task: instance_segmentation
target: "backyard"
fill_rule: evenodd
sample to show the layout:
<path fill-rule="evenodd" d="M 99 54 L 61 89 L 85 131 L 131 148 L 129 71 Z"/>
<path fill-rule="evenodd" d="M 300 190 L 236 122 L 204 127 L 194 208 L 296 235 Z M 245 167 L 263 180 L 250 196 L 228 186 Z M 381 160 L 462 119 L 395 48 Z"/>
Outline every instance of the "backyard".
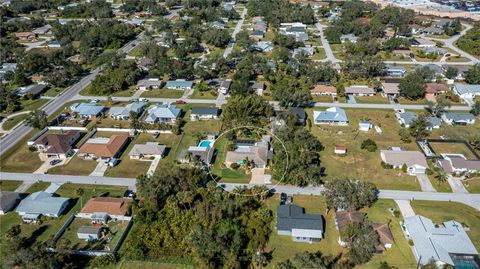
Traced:
<path fill-rule="evenodd" d="M 430 142 L 429 144 L 430 146 L 435 152 L 437 156 L 443 154 L 460 154 L 464 155 L 467 159 L 474 160 L 476 160 L 476 157 L 464 143 L 458 143 L 434 142 Z"/>
<path fill-rule="evenodd" d="M 359 110 L 353 110 L 347 109 L 346 112 L 349 119 L 349 126 L 338 126 L 320 125 L 311 127 L 311 131 L 325 147 L 324 151 L 320 152 L 322 165 L 326 168 L 324 180 L 326 181 L 339 178 L 345 178 L 358 179 L 373 182 L 378 188 L 385 189 L 410 190 L 420 190 L 420 186 L 417 182 L 415 177 L 407 175 L 398 169 L 383 169 L 381 166 L 381 160 L 379 151 L 391 147 L 401 147 L 411 150 L 418 150 L 417 146 L 413 143 L 405 143 L 401 142 L 399 135 L 400 126 L 397 122 L 393 111 L 382 111 L 365 109 Z M 368 132 L 358 131 L 358 123 L 362 120 L 370 120 L 375 125 L 379 126 L 382 131 L 380 135 L 373 129 Z M 369 152 L 360 148 L 361 144 L 365 139 L 370 139 L 374 140 L 378 148 L 375 152 Z M 340 146 L 347 147 L 347 154 L 344 156 L 334 154 L 334 146 Z M 306 109 L 308 116 L 312 118 L 313 109 Z M 372 173 L 372 171 L 381 171 L 377 173 Z"/>

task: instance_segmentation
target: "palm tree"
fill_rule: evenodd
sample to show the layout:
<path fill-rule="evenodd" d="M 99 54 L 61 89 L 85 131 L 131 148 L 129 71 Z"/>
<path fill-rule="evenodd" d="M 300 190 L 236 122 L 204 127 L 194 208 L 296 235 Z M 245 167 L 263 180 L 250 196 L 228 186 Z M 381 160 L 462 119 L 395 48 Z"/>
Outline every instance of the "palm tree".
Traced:
<path fill-rule="evenodd" d="M 76 189 L 76 193 L 78 197 L 79 196 L 81 204 L 81 208 L 83 208 L 83 199 L 84 189 L 80 187 Z"/>
<path fill-rule="evenodd" d="M 434 169 L 435 173 L 434 177 L 437 181 L 438 183 L 442 183 L 447 181 L 448 177 L 448 176 L 443 169 L 439 167 L 435 167 Z"/>

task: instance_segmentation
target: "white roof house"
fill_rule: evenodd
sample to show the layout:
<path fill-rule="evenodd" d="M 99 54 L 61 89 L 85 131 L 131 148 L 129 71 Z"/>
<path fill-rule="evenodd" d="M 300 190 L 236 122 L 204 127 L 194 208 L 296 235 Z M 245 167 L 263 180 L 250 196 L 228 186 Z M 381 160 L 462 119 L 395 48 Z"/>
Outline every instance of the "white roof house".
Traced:
<path fill-rule="evenodd" d="M 39 191 L 31 194 L 27 197 L 21 201 L 16 210 L 22 216 L 27 214 L 36 216 L 43 215 L 51 217 L 57 217 L 64 211 L 68 204 L 69 198 L 55 197 L 50 193 Z"/>
<path fill-rule="evenodd" d="M 371 96 L 375 95 L 375 90 L 372 88 L 365 85 L 354 85 L 345 88 L 345 94 L 349 95 L 362 96 Z"/>
<path fill-rule="evenodd" d="M 453 91 L 461 97 L 464 98 L 473 98 L 476 96 L 480 96 L 480 84 L 475 84 L 471 85 L 465 84 L 455 84 L 453 88 Z"/>
<path fill-rule="evenodd" d="M 342 108 L 336 107 L 332 107 L 330 108 L 329 108 L 324 111 L 313 111 L 313 116 L 315 124 L 320 124 L 341 125 L 348 125 L 348 119 L 346 113 Z"/>
<path fill-rule="evenodd" d="M 181 109 L 179 109 L 174 105 L 151 105 L 148 110 L 148 114 L 145 120 L 147 123 L 164 122 L 174 123 L 181 113 Z"/>
<path fill-rule="evenodd" d="M 468 172 L 466 173 L 479 172 L 480 170 L 480 160 L 470 160 L 466 158 L 463 154 L 442 154 L 443 159 L 438 160 L 443 169 L 447 173 L 461 173 Z"/>
<path fill-rule="evenodd" d="M 153 157 L 161 157 L 165 154 L 166 146 L 162 145 L 157 142 L 148 142 L 144 144 L 135 144 L 131 150 L 128 155 L 132 159 L 137 159 Z"/>
<path fill-rule="evenodd" d="M 421 265 L 428 264 L 432 259 L 439 265 L 448 264 L 454 266 L 459 266 L 461 262 L 455 263 L 460 259 L 464 261 L 465 256 L 473 258 L 478 252 L 461 224 L 456 221 L 452 220 L 444 222 L 443 225 L 436 225 L 429 219 L 419 215 L 405 218 L 403 225 L 407 237 L 413 241 L 413 247 L 415 255 Z M 470 268 L 478 268 L 478 266 L 467 267 Z"/>
<path fill-rule="evenodd" d="M 426 169 L 428 166 L 425 156 L 421 152 L 417 151 L 388 150 L 381 150 L 380 154 L 382 161 L 393 166 L 395 168 L 400 168 L 404 165 L 408 166 L 407 167 L 407 172 L 412 175 L 419 174 L 424 174 Z"/>
<path fill-rule="evenodd" d="M 137 117 L 141 115 L 142 114 L 144 109 L 143 108 L 146 103 L 144 102 L 132 102 L 134 103 L 130 103 L 124 107 L 111 107 L 108 113 L 109 116 L 115 119 L 120 119 L 125 120 L 130 118 L 130 112 L 134 111 L 137 115 Z"/>
<path fill-rule="evenodd" d="M 461 125 L 474 124 L 475 122 L 475 116 L 469 113 L 461 112 L 445 112 L 441 117 L 443 121 L 450 125 Z"/>

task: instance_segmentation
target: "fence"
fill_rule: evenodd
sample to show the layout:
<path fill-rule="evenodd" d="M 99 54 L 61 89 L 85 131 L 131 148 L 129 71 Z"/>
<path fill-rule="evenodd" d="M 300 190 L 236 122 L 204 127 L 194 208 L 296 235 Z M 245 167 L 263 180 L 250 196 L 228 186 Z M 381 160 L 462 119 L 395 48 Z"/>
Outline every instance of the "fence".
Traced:
<path fill-rule="evenodd" d="M 31 146 L 32 145 L 34 144 L 35 140 L 36 140 L 42 135 L 50 129 L 47 127 L 43 129 L 36 134 L 29 140 L 28 139 L 27 145 Z"/>
<path fill-rule="evenodd" d="M 72 214 L 67 220 L 61 228 L 55 235 L 53 239 L 54 243 L 55 242 L 62 236 L 66 229 L 71 223 L 75 218 L 75 214 Z"/>
<path fill-rule="evenodd" d="M 125 239 L 128 234 L 129 230 L 130 230 L 132 225 L 133 225 L 133 218 L 131 218 L 128 223 L 126 228 L 121 237 L 114 248 L 112 252 L 114 254 L 116 254 L 122 245 Z"/>
<path fill-rule="evenodd" d="M 173 132 L 169 130 L 143 130 L 145 131 L 132 129 L 124 128 L 99 128 L 101 127 L 95 129 L 98 131 L 113 132 L 132 132 L 134 131 L 148 133 L 154 134 L 152 133 L 166 133 L 170 134 Z M 57 126 L 49 126 L 44 129 L 43 133 L 37 136 L 34 140 L 37 138 L 42 134 L 48 130 L 70 130 L 87 131 L 87 127 L 77 127 Z"/>

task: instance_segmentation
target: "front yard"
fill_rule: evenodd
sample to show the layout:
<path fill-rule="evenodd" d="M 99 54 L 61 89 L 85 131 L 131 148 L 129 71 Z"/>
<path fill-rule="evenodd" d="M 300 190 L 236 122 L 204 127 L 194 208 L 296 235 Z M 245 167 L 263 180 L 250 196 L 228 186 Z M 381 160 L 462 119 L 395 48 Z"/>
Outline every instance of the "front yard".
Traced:
<path fill-rule="evenodd" d="M 184 92 L 185 91 L 177 90 L 173 90 L 167 89 L 161 88 L 163 89 L 156 89 L 148 91 L 143 92 L 141 96 L 141 97 L 154 98 L 181 98 Z"/>
<path fill-rule="evenodd" d="M 18 181 L 4 180 L 0 180 L 0 191 L 15 191 L 22 183 L 22 181 Z"/>
<path fill-rule="evenodd" d="M 376 94 L 375 96 L 361 97 L 355 97 L 355 99 L 357 103 L 374 104 L 387 104 L 389 103 L 388 99 L 384 97 L 380 94 Z"/>
<path fill-rule="evenodd" d="M 83 158 L 76 156 L 74 156 L 67 164 L 54 167 L 53 167 L 48 170 L 48 174 L 55 174 L 72 175 L 87 176 L 94 171 L 95 167 L 97 166 L 97 162 L 93 160 L 86 160 Z"/>

